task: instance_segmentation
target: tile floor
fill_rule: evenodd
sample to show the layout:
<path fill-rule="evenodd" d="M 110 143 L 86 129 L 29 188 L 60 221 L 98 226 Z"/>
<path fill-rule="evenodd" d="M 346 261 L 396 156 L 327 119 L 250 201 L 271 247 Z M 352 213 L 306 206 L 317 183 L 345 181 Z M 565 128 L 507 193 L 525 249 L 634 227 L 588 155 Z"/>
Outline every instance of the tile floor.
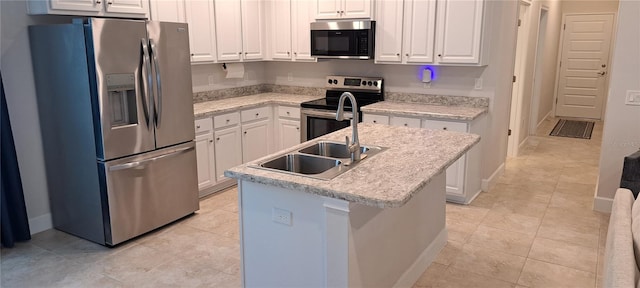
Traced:
<path fill-rule="evenodd" d="M 609 214 L 594 213 L 591 208 L 597 176 L 602 127 L 602 123 L 597 123 L 591 140 L 576 139 L 546 136 L 555 124 L 556 119 L 548 119 L 542 126 L 519 157 L 508 159 L 505 173 L 489 193 L 483 193 L 469 206 L 447 204 L 448 243 L 436 260 L 415 283 L 415 287 L 596 287 L 600 279 Z M 14 249 L 1 248 L 1 287 L 239 287 L 239 251 L 236 189 L 233 188 L 202 200 L 201 209 L 193 216 L 112 249 L 106 248 L 55 230 L 50 230 L 34 235 L 32 241 L 18 244 Z"/>

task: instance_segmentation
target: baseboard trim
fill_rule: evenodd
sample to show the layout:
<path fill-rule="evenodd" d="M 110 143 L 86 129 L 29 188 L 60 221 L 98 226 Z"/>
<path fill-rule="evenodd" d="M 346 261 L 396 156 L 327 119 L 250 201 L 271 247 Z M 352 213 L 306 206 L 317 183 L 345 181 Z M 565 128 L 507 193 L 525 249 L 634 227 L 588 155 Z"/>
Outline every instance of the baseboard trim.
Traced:
<path fill-rule="evenodd" d="M 482 179 L 481 188 L 482 191 L 487 192 L 495 185 L 498 178 L 504 174 L 505 168 L 505 163 L 503 162 L 493 173 L 488 179 Z"/>
<path fill-rule="evenodd" d="M 446 245 L 448 236 L 446 228 L 443 228 L 428 247 L 423 250 L 423 251 L 413 264 L 402 275 L 398 280 L 393 287 L 412 287 L 415 283 L 429 266 L 436 258 L 437 256 L 444 247 Z"/>
<path fill-rule="evenodd" d="M 28 220 L 31 235 L 53 228 L 52 220 L 52 216 L 51 213 L 48 213 L 43 215 L 32 218 Z"/>
<path fill-rule="evenodd" d="M 537 131 L 540 127 L 548 117 L 550 117 L 552 113 L 552 111 L 549 111 L 542 119 L 537 125 L 536 128 Z"/>
<path fill-rule="evenodd" d="M 518 156 L 521 155 L 521 151 L 524 149 L 527 144 L 529 140 L 529 139 L 528 135 L 519 145 L 518 150 Z"/>
<path fill-rule="evenodd" d="M 613 203 L 613 199 L 609 198 L 597 197 L 594 198 L 593 206 L 593 210 L 595 211 L 607 213 L 611 213 L 611 211 Z"/>

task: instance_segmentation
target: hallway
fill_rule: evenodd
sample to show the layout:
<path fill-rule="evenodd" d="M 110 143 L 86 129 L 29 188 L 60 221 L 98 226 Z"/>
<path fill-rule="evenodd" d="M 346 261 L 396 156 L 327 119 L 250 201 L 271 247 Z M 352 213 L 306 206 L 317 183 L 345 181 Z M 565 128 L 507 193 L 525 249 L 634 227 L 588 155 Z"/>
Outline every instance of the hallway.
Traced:
<path fill-rule="evenodd" d="M 488 193 L 481 193 L 470 206 L 447 204 L 447 223 L 449 231 L 449 242 L 437 259 L 425 272 L 414 287 L 513 287 L 517 284 L 521 287 L 596 287 L 600 280 L 609 215 L 592 211 L 593 197 L 597 180 L 600 145 L 602 137 L 602 122 L 597 122 L 590 140 L 548 136 L 558 119 L 552 118 L 544 121 L 519 157 L 507 159 L 505 173 Z"/>

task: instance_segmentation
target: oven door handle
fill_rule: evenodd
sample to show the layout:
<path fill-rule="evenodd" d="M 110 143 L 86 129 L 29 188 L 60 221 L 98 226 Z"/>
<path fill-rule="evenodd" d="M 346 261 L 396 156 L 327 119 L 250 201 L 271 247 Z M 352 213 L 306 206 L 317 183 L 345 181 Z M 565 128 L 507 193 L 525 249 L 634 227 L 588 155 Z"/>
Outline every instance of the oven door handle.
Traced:
<path fill-rule="evenodd" d="M 312 116 L 330 119 L 336 119 L 336 117 L 337 113 L 332 111 L 332 112 L 319 111 L 315 110 L 303 110 L 300 112 L 306 116 Z M 353 116 L 352 112 L 345 112 L 344 115 L 345 119 L 349 119 L 353 118 Z"/>

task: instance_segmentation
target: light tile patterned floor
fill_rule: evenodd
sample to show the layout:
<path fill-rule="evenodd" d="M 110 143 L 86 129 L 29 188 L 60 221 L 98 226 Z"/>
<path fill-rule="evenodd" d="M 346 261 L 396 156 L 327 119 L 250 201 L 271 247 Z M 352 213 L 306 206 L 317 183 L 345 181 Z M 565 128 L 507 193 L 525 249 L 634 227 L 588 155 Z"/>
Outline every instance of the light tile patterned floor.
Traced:
<path fill-rule="evenodd" d="M 602 123 L 597 123 L 591 140 L 576 139 L 546 136 L 556 123 L 556 119 L 548 119 L 542 126 L 519 157 L 508 159 L 505 173 L 490 192 L 483 193 L 469 206 L 447 204 L 448 244 L 413 287 L 595 287 L 600 278 L 608 218 L 608 214 L 593 212 L 591 208 L 597 176 L 602 127 Z M 14 249 L 1 249 L 1 287 L 240 287 L 239 272 L 240 268 L 236 190 L 234 188 L 202 200 L 200 211 L 184 220 L 111 249 L 51 229 L 35 235 L 32 241 L 18 244 Z"/>

